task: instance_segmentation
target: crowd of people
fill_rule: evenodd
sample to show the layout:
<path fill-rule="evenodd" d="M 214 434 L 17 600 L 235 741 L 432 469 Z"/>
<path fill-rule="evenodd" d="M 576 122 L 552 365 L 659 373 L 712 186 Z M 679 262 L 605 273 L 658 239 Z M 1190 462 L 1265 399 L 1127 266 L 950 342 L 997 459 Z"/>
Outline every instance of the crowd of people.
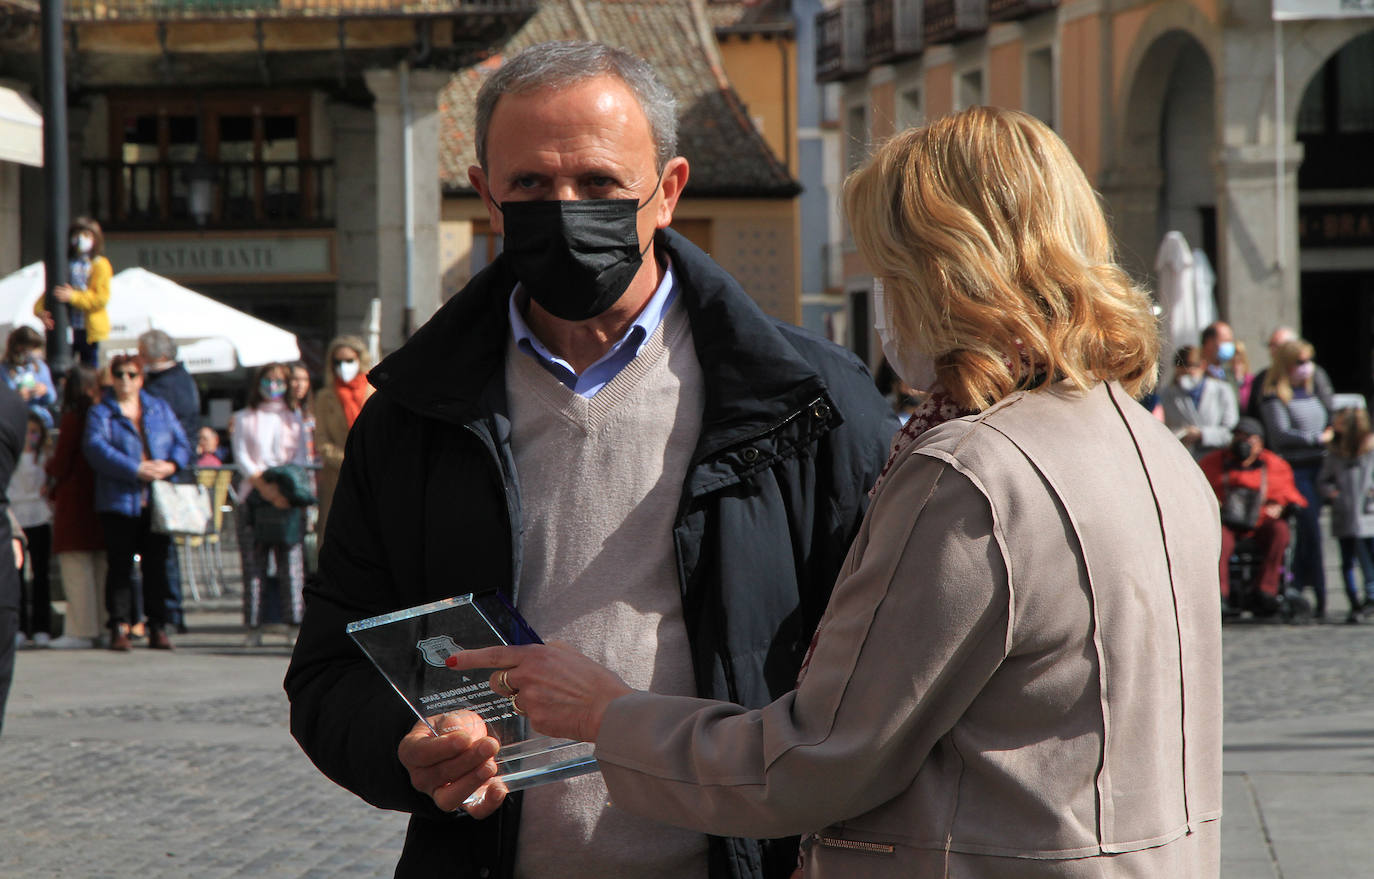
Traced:
<path fill-rule="evenodd" d="M 153 649 L 173 650 L 173 635 L 186 630 L 175 536 L 157 521 L 154 482 L 193 483 L 200 471 L 237 470 L 235 508 L 243 577 L 245 644 L 260 646 L 265 625 L 280 627 L 289 646 L 302 617 L 305 570 L 324 520 L 315 516 L 316 505 L 326 512 L 342 461 L 344 438 L 368 396 L 366 344 L 354 336 L 339 337 L 328 348 L 328 373 L 319 392 L 305 363 L 263 365 L 254 372 L 246 408 L 234 413 L 225 435 L 204 421 L 197 382 L 177 360 L 177 345 L 164 331 L 150 330 L 138 339 L 138 354 L 116 354 L 102 371 L 78 362 L 56 386 L 44 361 L 42 335 L 20 326 L 7 339 L 3 378 L 27 408 L 28 429 L 7 488 L 13 524 L 22 537 L 22 592 L 15 646 L 63 649 L 102 647 L 125 652 L 142 639 Z M 53 613 L 54 576 L 59 577 L 66 610 L 58 636 Z M 275 590 L 280 604 L 264 611 L 264 596 Z"/>
<path fill-rule="evenodd" d="M 1340 569 L 1350 608 L 1345 621 L 1358 624 L 1374 606 L 1374 447 L 1366 405 L 1338 404 L 1329 375 L 1316 363 L 1314 347 L 1288 327 L 1277 327 L 1267 340 L 1271 366 L 1253 375 L 1244 348 L 1225 322 L 1212 323 L 1202 332 L 1198 345 L 1184 345 L 1174 352 L 1172 381 L 1147 403 L 1189 450 L 1209 478 L 1221 508 L 1224 547 L 1219 564 L 1222 595 L 1228 614 L 1252 613 L 1265 616 L 1279 613 L 1322 621 L 1328 616 L 1322 509 L 1330 506 L 1330 534 L 1340 546 Z M 1256 560 L 1251 566 L 1237 565 L 1234 553 L 1237 543 L 1248 544 Z M 1246 581 L 1238 590 L 1231 579 L 1238 574 Z"/>

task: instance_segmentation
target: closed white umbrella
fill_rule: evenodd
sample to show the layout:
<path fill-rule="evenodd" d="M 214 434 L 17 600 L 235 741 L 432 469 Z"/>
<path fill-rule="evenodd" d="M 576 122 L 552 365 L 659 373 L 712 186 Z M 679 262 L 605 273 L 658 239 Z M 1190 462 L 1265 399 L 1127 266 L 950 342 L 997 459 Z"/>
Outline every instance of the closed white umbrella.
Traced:
<path fill-rule="evenodd" d="M 1169 346 L 1164 359 L 1169 362 L 1177 348 L 1186 344 L 1197 344 L 1203 326 L 1197 308 L 1197 288 L 1194 257 L 1183 235 L 1175 230 L 1166 234 L 1157 253 L 1155 268 L 1157 282 L 1156 297 L 1161 307 L 1164 333 Z"/>

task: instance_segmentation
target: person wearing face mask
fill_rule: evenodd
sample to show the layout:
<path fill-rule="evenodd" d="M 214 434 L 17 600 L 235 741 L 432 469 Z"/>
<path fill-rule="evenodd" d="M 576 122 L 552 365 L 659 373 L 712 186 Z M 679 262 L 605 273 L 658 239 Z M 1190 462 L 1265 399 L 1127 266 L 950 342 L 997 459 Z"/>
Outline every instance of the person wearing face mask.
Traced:
<path fill-rule="evenodd" d="M 1170 432 L 1135 402 L 1156 376 L 1159 338 L 1150 299 L 1114 261 L 1110 234 L 1098 200 L 1068 148 L 1045 123 L 1017 110 L 975 107 L 893 137 L 845 183 L 844 204 L 858 251 L 882 283 L 878 328 L 899 377 L 930 396 L 898 435 L 794 688 L 763 708 L 677 696 L 630 683 L 564 643 L 460 651 L 452 659 L 454 670 L 497 669 L 488 680 L 540 733 L 590 742 L 615 809 L 712 834 L 742 832 L 766 837 L 803 832 L 801 877 L 1040 879 L 1219 876 L 1222 785 L 1221 639 L 1217 593 L 1218 509 L 1205 478 Z"/>
<path fill-rule="evenodd" d="M 1264 396 L 1262 390 L 1268 377 L 1269 367 L 1256 372 L 1251 384 L 1252 389 L 1243 414 L 1263 421 L 1262 405 Z M 1316 364 L 1314 369 L 1313 388 L 1315 394 L 1330 411 L 1333 406 L 1334 387 L 1329 376 L 1320 364 Z M 1266 344 L 1271 366 L 1277 358 L 1277 351 L 1285 343 L 1298 340 L 1298 334 L 1293 328 L 1286 326 L 1278 326 L 1272 332 Z"/>
<path fill-rule="evenodd" d="M 1307 503 L 1295 484 L 1292 468 L 1278 455 L 1264 448 L 1265 427 L 1257 420 L 1247 416 L 1239 419 L 1228 446 L 1209 453 L 1198 462 L 1220 504 L 1225 505 L 1233 492 L 1254 492 L 1253 503 L 1259 507 L 1253 522 L 1223 522 L 1219 572 L 1221 598 L 1233 612 L 1248 611 L 1260 616 L 1272 615 L 1278 608 L 1283 585 L 1280 579 L 1283 559 L 1290 540 L 1290 528 L 1285 517 L 1289 509 L 1305 508 Z M 1261 567 L 1255 579 L 1256 592 L 1239 594 L 1230 581 L 1230 559 L 1240 538 L 1251 538 L 1256 544 Z"/>
<path fill-rule="evenodd" d="M 578 644 L 638 683 L 685 696 L 732 698 L 759 707 L 790 688 L 897 424 L 864 365 L 855 356 L 805 331 L 765 316 L 735 279 L 669 226 L 690 170 L 676 151 L 677 108 L 672 94 L 644 60 L 599 43 L 565 42 L 531 46 L 490 74 L 476 102 L 476 164 L 468 172 L 505 247 L 502 254 L 369 376 L 376 389 L 350 431 L 306 618 L 286 681 L 295 737 L 321 770 L 370 802 L 413 815 L 397 877 L 452 875 L 726 879 L 783 879 L 795 868 L 797 840 L 671 830 L 611 807 L 596 774 L 511 794 L 492 787 L 458 813 L 469 769 L 487 767 L 491 740 L 461 732 L 434 738 L 344 634 L 349 621 L 484 588 L 499 588 L 542 636 Z"/>
<path fill-rule="evenodd" d="M 251 509 L 258 504 L 268 504 L 284 511 L 292 507 L 292 501 L 267 474 L 275 468 L 291 464 L 303 469 L 308 463 L 305 429 L 300 415 L 286 404 L 290 370 L 282 363 L 270 363 L 257 369 L 245 408 L 234 413 L 230 429 L 234 462 L 242 477 L 239 486 L 239 538 L 243 575 L 244 620 L 247 631 L 245 646 L 259 646 L 262 642 L 263 598 L 269 555 L 275 558 L 282 618 L 288 643 L 292 644 L 303 613 L 303 594 L 305 575 L 303 533 L 288 542 L 265 539 L 261 529 L 255 528 Z"/>
<path fill-rule="evenodd" d="M 111 650 L 129 651 L 132 625 L 139 623 L 132 573 L 135 557 L 139 557 L 142 580 L 143 609 L 148 618 L 148 644 L 155 649 L 173 649 L 168 633 L 170 597 L 167 576 L 167 557 L 170 551 L 170 537 L 152 531 L 149 482 L 170 479 L 190 464 L 190 444 L 169 405 L 143 390 L 143 367 L 137 356 L 117 355 L 110 362 L 111 387 L 88 412 L 82 451 L 95 473 L 95 509 L 100 515 L 107 555 L 106 598 Z"/>
<path fill-rule="evenodd" d="M 327 350 L 325 384 L 317 398 L 315 443 L 320 465 L 318 477 L 319 518 L 317 527 L 318 539 L 323 542 L 332 500 L 343 463 L 346 439 L 364 404 L 374 392 L 366 378 L 371 365 L 365 343 L 357 336 L 343 335 L 332 340 Z"/>
<path fill-rule="evenodd" d="M 69 284 L 56 286 L 54 297 L 69 309 L 69 322 L 73 355 L 81 364 L 94 368 L 99 364 L 99 343 L 109 336 L 111 326 L 107 308 L 110 298 L 110 282 L 113 276 L 113 269 L 108 259 L 103 255 L 104 243 L 103 233 L 98 222 L 88 217 L 79 217 L 71 225 L 69 231 Z M 47 310 L 46 297 L 40 296 L 34 307 L 35 312 L 50 332 L 55 325 L 52 316 Z"/>
<path fill-rule="evenodd" d="M 1328 407 L 1317 392 L 1314 350 L 1311 344 L 1300 338 L 1281 343 L 1274 352 L 1274 359 L 1260 388 L 1262 416 L 1270 447 L 1291 466 L 1298 489 L 1307 503 L 1298 519 L 1295 538 L 1293 572 L 1298 589 L 1311 588 L 1315 595 L 1314 618 L 1318 621 L 1325 619 L 1326 595 L 1323 538 L 1320 522 L 1322 502 L 1318 479 L 1334 433 Z"/>
<path fill-rule="evenodd" d="M 1166 424 L 1197 459 L 1217 449 L 1226 447 L 1231 442 L 1231 433 L 1239 417 L 1238 404 L 1235 393 L 1229 383 L 1211 376 L 1199 348 L 1186 345 L 1177 351 L 1174 359 L 1175 379 L 1160 395 Z"/>
<path fill-rule="evenodd" d="M 55 388 L 50 370 L 43 356 L 44 346 L 43 337 L 31 327 L 19 326 L 10 333 L 5 344 L 3 364 L 0 364 L 0 376 L 6 385 L 17 392 L 27 403 L 32 414 L 40 420 L 46 429 L 51 429 L 54 425 L 52 408 L 57 400 Z"/>
<path fill-rule="evenodd" d="M 1207 374 L 1218 381 L 1233 382 L 1233 377 L 1228 368 L 1236 354 L 1236 345 L 1231 327 L 1223 321 L 1217 321 L 1204 328 L 1200 336 L 1200 354 L 1205 366 Z"/>

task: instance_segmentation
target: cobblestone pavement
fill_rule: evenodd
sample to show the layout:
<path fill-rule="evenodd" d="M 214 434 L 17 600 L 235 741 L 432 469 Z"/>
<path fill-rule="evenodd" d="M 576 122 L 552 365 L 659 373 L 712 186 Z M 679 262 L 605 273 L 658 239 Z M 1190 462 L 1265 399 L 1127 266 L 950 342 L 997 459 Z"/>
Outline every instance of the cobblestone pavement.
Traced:
<path fill-rule="evenodd" d="M 233 613 L 191 615 L 192 634 L 181 638 L 173 655 L 140 648 L 125 656 L 102 651 L 22 651 L 0 748 L 0 877 L 155 878 L 166 877 L 390 877 L 404 836 L 405 817 L 372 808 L 327 780 L 315 770 L 287 733 L 287 703 L 280 685 L 288 655 L 284 647 L 242 648 Z"/>
<path fill-rule="evenodd" d="M 78 879 L 268 877 L 390 876 L 403 839 L 405 817 L 374 809 L 322 778 L 287 734 L 287 704 L 280 685 L 288 657 L 284 646 L 244 649 L 232 600 L 200 605 L 173 655 L 140 648 L 125 656 L 102 651 L 21 651 L 0 753 L 0 878 L 74 877 Z M 1226 755 L 1223 879 L 1325 879 L 1374 875 L 1374 845 L 1365 831 L 1374 789 L 1374 702 L 1369 681 L 1374 670 L 1374 626 L 1337 623 L 1324 625 L 1232 624 L 1225 629 Z M 1347 610 L 1339 588 L 1332 588 L 1331 615 L 1339 621 Z"/>

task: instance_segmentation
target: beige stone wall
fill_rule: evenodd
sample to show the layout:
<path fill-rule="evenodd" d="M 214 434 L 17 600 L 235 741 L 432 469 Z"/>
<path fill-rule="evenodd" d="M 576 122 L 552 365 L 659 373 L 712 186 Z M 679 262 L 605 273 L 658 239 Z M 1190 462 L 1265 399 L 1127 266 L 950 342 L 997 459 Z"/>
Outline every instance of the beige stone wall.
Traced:
<path fill-rule="evenodd" d="M 688 221 L 705 217 L 711 220 L 711 257 L 737 280 L 766 313 L 796 324 L 801 320 L 799 266 L 796 244 L 799 238 L 799 215 L 794 200 L 763 201 L 685 200 L 680 203 L 674 219 Z"/>

